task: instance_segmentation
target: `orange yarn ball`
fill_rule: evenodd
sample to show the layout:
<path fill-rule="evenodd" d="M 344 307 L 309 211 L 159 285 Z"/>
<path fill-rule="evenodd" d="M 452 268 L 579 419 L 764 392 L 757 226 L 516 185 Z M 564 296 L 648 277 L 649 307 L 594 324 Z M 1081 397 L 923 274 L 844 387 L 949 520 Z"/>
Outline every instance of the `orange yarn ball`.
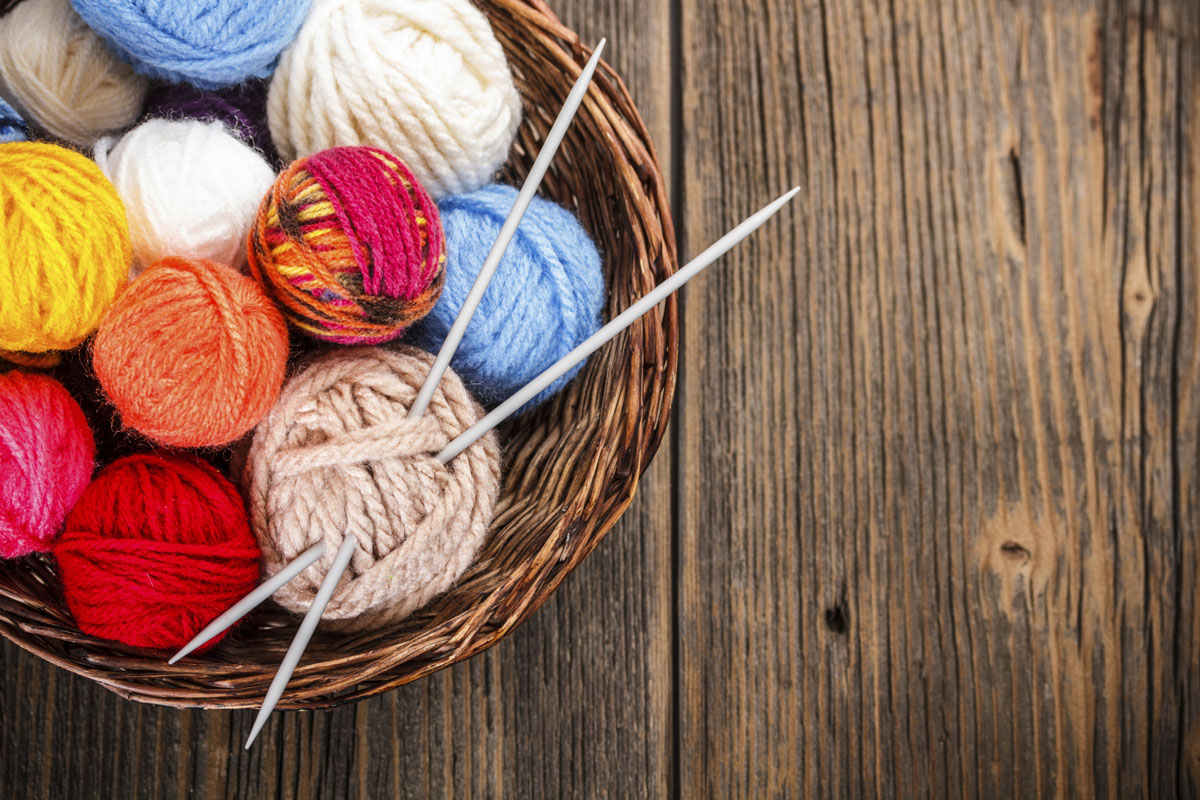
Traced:
<path fill-rule="evenodd" d="M 179 447 L 210 447 L 232 443 L 253 428 L 274 404 L 282 386 L 288 354 L 288 334 L 283 316 L 255 281 L 228 268 L 208 261 L 167 258 L 152 265 L 125 290 L 102 322 L 93 346 L 93 366 L 103 389 L 127 425 L 159 443 Z"/>

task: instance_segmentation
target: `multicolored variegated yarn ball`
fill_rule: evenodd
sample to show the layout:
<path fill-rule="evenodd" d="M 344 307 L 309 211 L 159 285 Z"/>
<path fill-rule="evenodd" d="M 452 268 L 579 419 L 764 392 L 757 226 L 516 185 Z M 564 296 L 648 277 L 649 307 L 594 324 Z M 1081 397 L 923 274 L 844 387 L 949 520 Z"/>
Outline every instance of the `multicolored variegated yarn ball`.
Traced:
<path fill-rule="evenodd" d="M 262 204 L 248 246 L 250 271 L 276 301 L 296 328 L 316 338 L 339 344 L 378 344 L 395 338 L 434 308 L 443 287 L 445 255 L 444 236 L 436 205 L 408 168 L 395 155 L 370 147 L 345 147 L 326 150 L 295 162 L 280 176 Z"/>

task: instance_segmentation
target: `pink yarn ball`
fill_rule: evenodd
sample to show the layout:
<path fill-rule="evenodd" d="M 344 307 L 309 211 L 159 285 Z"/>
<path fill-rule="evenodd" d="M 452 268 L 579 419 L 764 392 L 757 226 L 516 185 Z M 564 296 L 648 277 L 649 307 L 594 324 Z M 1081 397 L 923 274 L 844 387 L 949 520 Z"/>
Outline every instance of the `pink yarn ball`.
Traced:
<path fill-rule="evenodd" d="M 90 481 L 95 453 L 93 437 L 80 407 L 61 384 L 48 377 L 13 371 L 0 375 L 0 557 L 11 558 L 48 550 L 68 514 Z"/>

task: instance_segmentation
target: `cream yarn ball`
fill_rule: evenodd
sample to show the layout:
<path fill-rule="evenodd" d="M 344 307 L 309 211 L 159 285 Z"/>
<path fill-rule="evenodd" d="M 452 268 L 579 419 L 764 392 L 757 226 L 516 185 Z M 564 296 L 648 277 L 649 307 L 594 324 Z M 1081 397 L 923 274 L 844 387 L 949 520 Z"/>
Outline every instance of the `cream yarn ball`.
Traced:
<path fill-rule="evenodd" d="M 466 0 L 316 0 L 297 40 L 284 52 L 269 89 L 268 116 L 272 137 L 281 155 L 289 161 L 333 146 L 370 145 L 389 151 L 404 161 L 434 198 L 469 191 L 487 183 L 508 157 L 522 114 L 521 102 L 503 51 L 483 13 Z"/>
<path fill-rule="evenodd" d="M 483 412 L 453 371 L 445 374 L 424 417 L 408 420 L 407 412 L 429 371 L 434 356 L 411 347 L 339 349 L 316 358 L 286 383 L 277 405 L 257 428 L 242 473 L 252 526 L 262 551 L 265 573 L 274 575 L 318 540 L 327 543 L 324 557 L 273 596 L 288 611 L 306 612 L 346 535 L 358 544 L 347 571 L 322 617 L 341 630 L 365 630 L 402 620 L 453 586 L 473 560 L 486 537 L 499 491 L 500 454 L 495 435 L 489 434 L 444 466 L 434 457 L 457 435 L 482 418 Z"/>
<path fill-rule="evenodd" d="M 253 225 L 260 202 L 273 185 L 276 174 L 264 157 L 217 121 L 151 119 L 128 132 L 119 141 L 108 138 L 97 143 L 94 158 L 113 183 L 126 206 L 134 255 L 134 276 L 148 266 L 170 256 L 191 259 L 203 259 L 240 268 L 245 267 L 247 235 Z"/>
<path fill-rule="evenodd" d="M 14 105 L 26 119 L 55 137 L 80 147 L 91 147 L 97 138 L 126 127 L 135 122 L 142 110 L 148 88 L 147 79 L 136 75 L 132 67 L 118 60 L 74 11 L 69 0 L 25 0 L 0 19 L 0 94 Z"/>

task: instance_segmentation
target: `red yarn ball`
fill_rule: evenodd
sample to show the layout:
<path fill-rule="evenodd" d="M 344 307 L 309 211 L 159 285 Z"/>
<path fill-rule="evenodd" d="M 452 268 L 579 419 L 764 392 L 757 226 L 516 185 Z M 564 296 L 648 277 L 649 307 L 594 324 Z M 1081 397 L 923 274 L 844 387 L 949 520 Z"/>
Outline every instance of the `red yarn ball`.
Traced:
<path fill-rule="evenodd" d="M 93 437 L 82 411 L 63 386 L 49 377 L 13 371 L 0 375 L 0 557 L 13 558 L 48 549 L 68 513 L 88 484 L 93 469 L 95 452 Z"/>
<path fill-rule="evenodd" d="M 211 466 L 189 458 L 148 454 L 126 457 L 105 468 L 85 492 L 67 520 L 64 533 L 54 549 L 68 604 L 82 632 L 137 647 L 174 650 L 186 644 L 196 633 L 253 588 L 258 581 L 260 551 L 251 532 L 242 500 L 232 484 Z M 204 646 L 209 648 L 220 639 L 219 635 Z"/>

